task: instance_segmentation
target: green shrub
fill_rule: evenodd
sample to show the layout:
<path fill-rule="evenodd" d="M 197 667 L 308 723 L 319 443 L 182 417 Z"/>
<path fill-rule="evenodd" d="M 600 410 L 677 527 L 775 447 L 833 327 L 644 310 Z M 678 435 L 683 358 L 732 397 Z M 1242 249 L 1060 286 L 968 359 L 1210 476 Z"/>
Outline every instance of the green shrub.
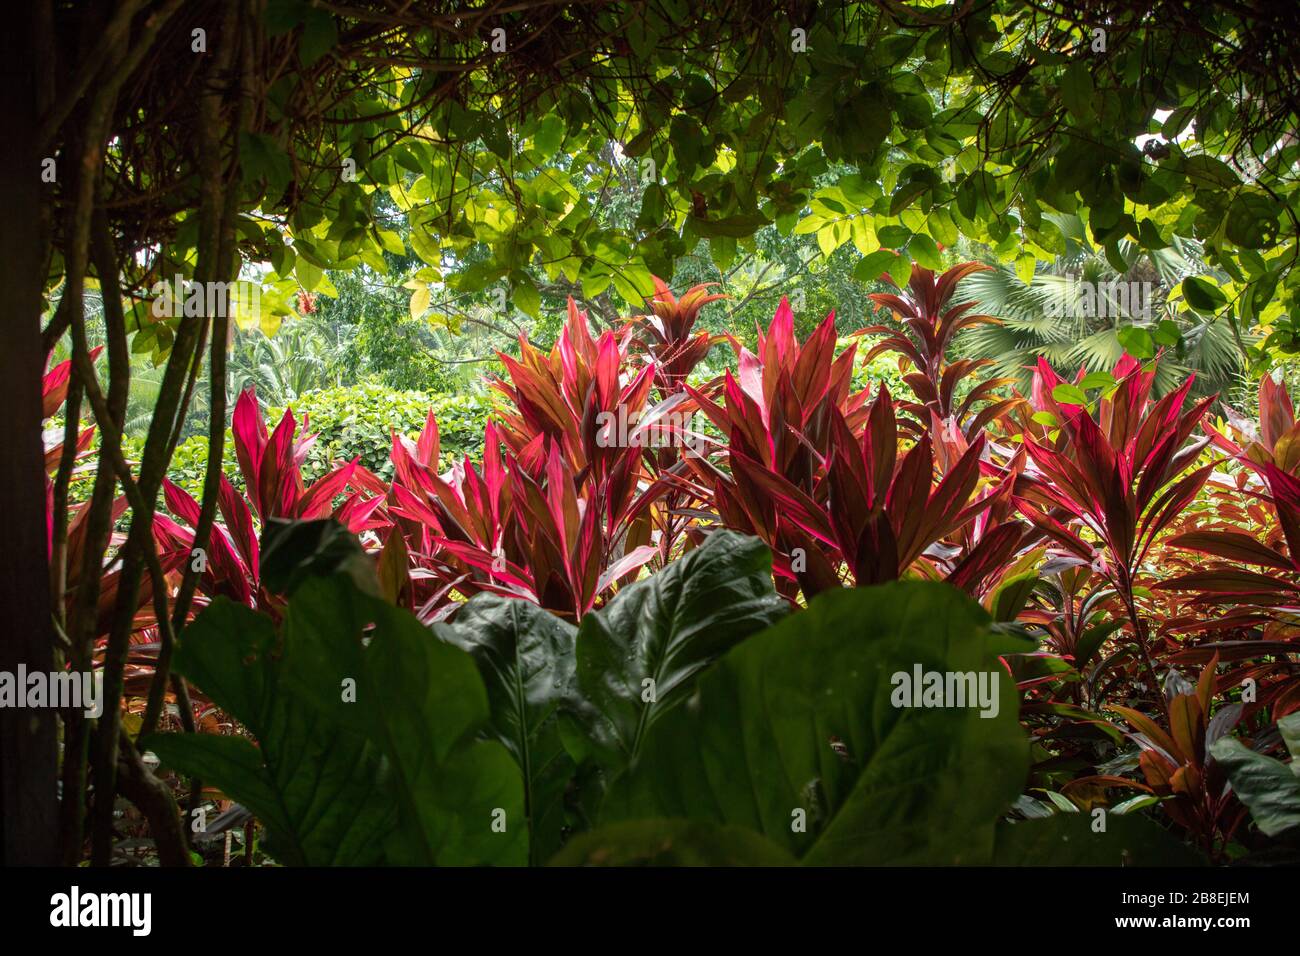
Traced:
<path fill-rule="evenodd" d="M 208 435 L 193 435 L 178 444 L 166 473 L 168 478 L 197 499 L 201 499 L 207 459 Z M 69 502 L 73 504 L 88 500 L 93 492 L 95 474 L 94 463 L 96 459 L 94 453 L 99 449 L 99 436 L 97 431 L 90 448 L 92 453 L 83 460 L 83 467 L 89 462 L 89 467 L 75 476 L 69 487 Z M 124 457 L 137 469 L 144 453 L 145 436 L 124 435 L 122 443 Z M 225 458 L 222 469 L 236 487 L 242 489 L 243 483 L 234 454 L 231 433 L 227 429 Z M 120 526 L 125 527 L 127 522 L 125 516 Z"/>
<path fill-rule="evenodd" d="M 894 398 L 906 401 L 916 401 L 915 394 L 903 378 L 904 373 L 900 370 L 896 357 L 886 354 L 875 356 L 870 363 L 863 364 L 862 359 L 881 336 L 870 336 L 854 340 L 846 337 L 838 339 L 836 345 L 836 354 L 840 353 L 853 342 L 857 342 L 857 352 L 852 379 L 852 390 L 856 392 L 870 385 L 872 397 L 877 393 L 882 382 L 886 385 Z"/>
<path fill-rule="evenodd" d="M 196 435 L 184 440 L 177 446 L 167 473 L 170 480 L 180 486 L 197 500 L 201 500 L 208 457 L 208 435 Z M 224 473 L 236 488 L 242 489 L 243 481 L 234 451 L 233 439 L 228 428 L 225 439 L 225 447 L 222 464 Z M 137 462 L 143 450 L 143 440 L 131 442 L 134 446 L 128 457 Z"/>
<path fill-rule="evenodd" d="M 482 448 L 483 430 L 493 406 L 486 394 L 447 395 L 415 390 L 395 390 L 369 379 L 353 386 L 341 386 L 304 393 L 291 407 L 299 424 L 307 417 L 310 431 L 319 435 L 304 465 L 304 478 L 309 479 L 325 472 L 332 461 L 360 456 L 363 465 L 387 481 L 392 477 L 390 429 L 414 438 L 422 428 L 431 407 L 439 425 L 444 468 L 467 453 L 475 457 Z M 279 420 L 283 409 L 267 409 L 268 424 Z"/>
<path fill-rule="evenodd" d="M 442 449 L 441 464 L 444 469 L 465 455 L 479 457 L 483 442 L 483 431 L 494 404 L 486 394 L 445 395 L 432 392 L 390 389 L 370 379 L 357 385 L 334 387 L 305 393 L 291 406 L 301 434 L 304 416 L 309 419 L 309 432 L 319 435 L 303 466 L 303 478 L 309 483 L 329 471 L 333 461 L 361 456 L 362 464 L 385 480 L 391 480 L 390 427 L 414 439 L 423 427 L 430 407 L 438 420 Z M 168 478 L 197 499 L 201 499 L 207 460 L 208 435 L 194 435 L 179 443 L 167 472 Z M 232 434 L 227 429 L 222 469 L 235 487 L 242 490 L 243 482 L 235 455 Z M 73 504 L 90 498 L 93 487 L 93 469 L 69 486 L 69 499 Z M 144 437 L 124 436 L 123 450 L 127 460 L 137 464 L 143 455 Z M 269 430 L 275 428 L 285 409 L 272 407 L 264 411 Z M 98 448 L 98 434 L 91 447 Z"/>

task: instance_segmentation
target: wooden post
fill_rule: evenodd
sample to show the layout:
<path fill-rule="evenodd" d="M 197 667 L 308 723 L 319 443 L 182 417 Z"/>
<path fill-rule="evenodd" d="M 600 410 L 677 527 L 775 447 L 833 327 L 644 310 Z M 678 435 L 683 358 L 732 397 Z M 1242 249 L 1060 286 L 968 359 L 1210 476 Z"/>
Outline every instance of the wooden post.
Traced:
<path fill-rule="evenodd" d="M 4 533 L 0 558 L 0 670 L 14 673 L 21 662 L 29 672 L 49 673 L 53 668 L 54 633 L 51 614 L 47 552 L 45 483 L 41 429 L 42 346 L 40 300 L 44 266 L 38 226 L 42 204 L 41 159 L 36 153 L 36 67 L 32 53 L 34 4 L 22 4 L 9 12 L 13 19 L 0 40 L 0 80 L 6 91 L 0 113 L 5 133 L 0 143 L 0 273 L 0 473 L 0 527 Z M 0 708 L 0 865 L 55 865 L 58 861 L 56 714 L 53 709 Z"/>

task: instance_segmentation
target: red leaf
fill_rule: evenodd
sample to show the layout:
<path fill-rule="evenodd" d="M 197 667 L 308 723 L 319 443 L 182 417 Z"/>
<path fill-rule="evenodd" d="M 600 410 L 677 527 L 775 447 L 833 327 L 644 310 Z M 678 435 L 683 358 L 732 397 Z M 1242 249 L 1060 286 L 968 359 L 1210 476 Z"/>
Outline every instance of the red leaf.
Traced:
<path fill-rule="evenodd" d="M 1295 570 L 1293 564 L 1285 557 L 1256 539 L 1240 532 L 1212 530 L 1184 533 L 1167 540 L 1174 547 L 1201 552 L 1232 560 L 1284 570 Z"/>
<path fill-rule="evenodd" d="M 232 418 L 232 435 L 238 463 L 244 480 L 244 485 L 254 510 L 261 517 L 263 513 L 260 495 L 259 471 L 267 441 L 267 430 L 254 390 L 251 386 L 240 393 Z"/>

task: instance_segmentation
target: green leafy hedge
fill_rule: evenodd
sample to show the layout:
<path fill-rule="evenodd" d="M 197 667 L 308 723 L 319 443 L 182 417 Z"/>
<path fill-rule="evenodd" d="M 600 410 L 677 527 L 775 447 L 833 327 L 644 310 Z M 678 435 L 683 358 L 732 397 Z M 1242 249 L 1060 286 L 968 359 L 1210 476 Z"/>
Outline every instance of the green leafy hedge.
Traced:
<path fill-rule="evenodd" d="M 392 390 L 374 381 L 304 393 L 292 406 L 296 419 L 309 418 L 310 431 L 320 435 L 303 469 L 308 477 L 326 472 L 331 461 L 359 456 L 366 467 L 388 481 L 393 476 L 390 455 L 390 429 L 414 437 L 422 427 L 431 407 L 437 417 L 445 466 L 465 454 L 476 455 L 482 448 L 483 430 L 493 406 L 489 397 L 482 394 L 446 395 L 433 392 Z M 268 420 L 277 421 L 283 410 L 269 409 Z"/>
<path fill-rule="evenodd" d="M 309 418 L 309 432 L 320 434 L 303 467 L 303 478 L 309 482 L 329 471 L 333 461 L 361 456 L 362 464 L 388 482 L 392 477 L 390 428 L 414 438 L 422 428 L 431 407 L 439 423 L 443 468 L 465 455 L 480 456 L 484 427 L 493 407 L 490 397 L 481 394 L 445 395 L 432 392 L 393 390 L 371 380 L 353 386 L 337 387 L 305 393 L 291 406 L 300 429 L 304 416 Z M 170 479 L 200 501 L 206 468 L 208 436 L 195 435 L 179 443 L 167 473 Z M 223 470 L 234 485 L 242 490 L 243 483 L 236 460 L 232 435 L 227 429 Z M 71 501 L 81 501 L 91 496 L 93 472 L 84 480 L 74 481 L 70 489 Z M 144 438 L 125 437 L 124 451 L 128 460 L 138 462 L 143 454 Z M 284 408 L 267 408 L 265 414 L 272 425 L 281 418 Z"/>

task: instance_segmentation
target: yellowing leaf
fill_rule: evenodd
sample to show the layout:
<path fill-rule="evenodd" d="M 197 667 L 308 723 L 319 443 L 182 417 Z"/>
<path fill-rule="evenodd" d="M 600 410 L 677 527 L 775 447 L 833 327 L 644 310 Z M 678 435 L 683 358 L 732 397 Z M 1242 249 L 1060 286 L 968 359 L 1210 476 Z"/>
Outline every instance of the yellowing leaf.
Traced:
<path fill-rule="evenodd" d="M 821 216 L 815 215 L 809 215 L 798 222 L 794 230 L 794 235 L 801 235 L 819 231 L 826 224 L 826 219 Z"/>
<path fill-rule="evenodd" d="M 1020 280 L 1027 286 L 1031 284 L 1034 277 L 1036 264 L 1035 257 L 1028 255 L 1021 255 L 1016 259 L 1015 268 L 1016 273 Z"/>
<path fill-rule="evenodd" d="M 381 230 L 376 231 L 381 244 L 385 250 L 396 255 L 405 255 L 405 247 L 398 233 L 390 230 Z"/>
<path fill-rule="evenodd" d="M 409 308 L 410 314 L 413 319 L 417 319 L 429 308 L 431 296 L 430 290 L 427 285 L 422 285 L 413 292 L 410 301 Z"/>
<path fill-rule="evenodd" d="M 852 220 L 851 225 L 852 240 L 858 252 L 865 256 L 869 255 L 879 249 L 879 245 L 874 228 L 874 222 L 867 215 L 859 215 Z"/>
<path fill-rule="evenodd" d="M 819 248 L 824 256 L 829 257 L 848 237 L 849 228 L 847 224 L 842 222 L 836 222 L 827 225 L 818 230 L 816 235 Z"/>

